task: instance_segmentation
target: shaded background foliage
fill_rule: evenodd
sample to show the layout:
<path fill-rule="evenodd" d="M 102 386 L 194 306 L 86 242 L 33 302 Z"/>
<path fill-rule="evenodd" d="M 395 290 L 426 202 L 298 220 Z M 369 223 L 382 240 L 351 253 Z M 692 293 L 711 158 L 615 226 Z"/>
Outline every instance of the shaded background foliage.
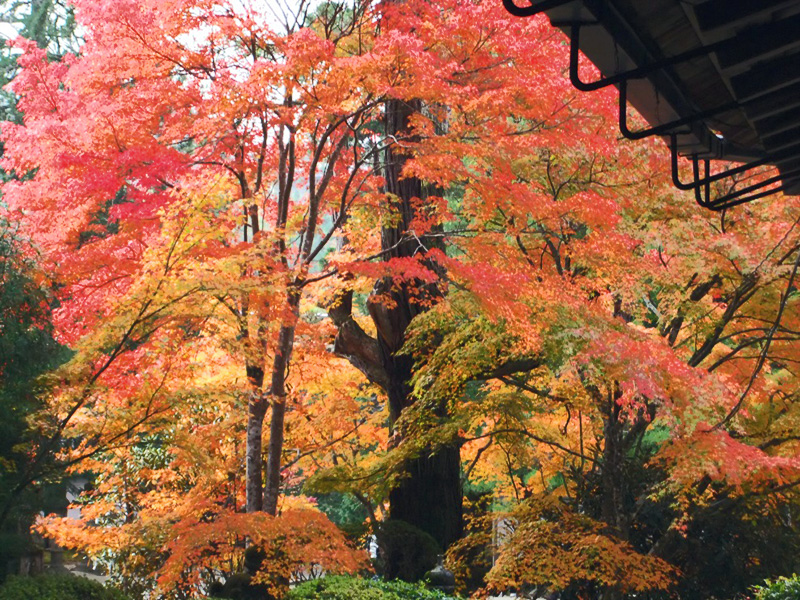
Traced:
<path fill-rule="evenodd" d="M 17 559 L 36 550 L 29 532 L 35 515 L 42 511 L 62 511 L 66 509 L 65 486 L 48 484 L 46 479 L 26 488 L 22 494 L 11 496 L 27 468 L 36 438 L 29 435 L 27 419 L 43 406 L 38 397 L 42 390 L 37 378 L 64 360 L 69 353 L 54 340 L 48 320 L 51 297 L 48 289 L 34 265 L 20 254 L 20 240 L 15 239 L 8 223 L 0 223 L 0 506 L 3 510 L 4 521 L 0 521 L 0 567 L 3 573 L 20 568 Z M 42 465 L 42 476 L 49 469 Z"/>
<path fill-rule="evenodd" d="M 35 515 L 41 512 L 62 511 L 66 509 L 65 489 L 58 469 L 53 469 L 52 457 L 36 467 L 36 473 L 27 472 L 38 439 L 28 428 L 28 419 L 43 407 L 39 397 L 45 390 L 38 377 L 65 361 L 71 353 L 55 341 L 50 316 L 54 301 L 53 283 L 39 268 L 35 259 L 37 255 L 30 241 L 19 235 L 17 225 L 0 216 L 0 576 L 19 570 L 21 557 L 35 555 L 38 549 L 29 532 Z M 15 1 L 3 3 L 0 16 L 6 36 L 16 30 L 47 50 L 51 60 L 58 60 L 77 44 L 73 14 L 67 3 L 56 0 Z M 18 73 L 17 53 L 5 44 L 6 39 L 0 34 L 0 120 L 21 123 L 22 115 L 17 109 L 17 97 L 4 86 Z M 4 181 L 16 176 L 0 169 L 0 178 Z M 36 479 L 36 485 L 24 484 L 24 490 L 17 492 L 25 479 Z"/>

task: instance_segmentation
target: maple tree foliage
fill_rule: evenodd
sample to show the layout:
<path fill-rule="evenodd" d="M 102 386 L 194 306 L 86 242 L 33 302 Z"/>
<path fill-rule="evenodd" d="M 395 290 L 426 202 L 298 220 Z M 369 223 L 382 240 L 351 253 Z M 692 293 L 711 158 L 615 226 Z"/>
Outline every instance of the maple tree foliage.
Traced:
<path fill-rule="evenodd" d="M 796 507 L 795 486 L 800 482 L 793 425 L 796 391 L 795 368 L 798 241 L 796 199 L 782 198 L 717 215 L 697 213 L 696 206 L 669 187 L 663 149 L 655 143 L 616 147 L 610 150 L 573 143 L 563 155 L 555 145 L 540 153 L 489 155 L 483 164 L 493 173 L 484 192 L 472 195 L 466 183 L 460 216 L 470 234 L 454 239 L 459 252 L 442 259 L 458 291 L 416 322 L 410 348 L 417 358 L 416 391 L 429 404 L 449 396 L 451 419 L 438 423 L 422 411 L 407 415 L 407 426 L 428 440 L 462 439 L 470 473 L 499 486 L 500 494 L 528 504 L 559 496 L 566 502 L 554 523 L 585 516 L 595 519 L 616 542 L 616 566 L 589 563 L 590 569 L 562 570 L 564 556 L 549 563 L 514 562 L 515 553 L 549 535 L 552 548 L 574 545 L 555 524 L 530 523 L 524 510 L 508 547 L 508 564 L 502 558 L 487 575 L 496 586 L 533 584 L 573 590 L 634 589 L 637 583 L 663 590 L 677 577 L 695 583 L 700 559 L 686 555 L 690 535 L 700 535 L 720 511 L 746 508 L 754 514 L 772 512 L 774 529 L 792 529 L 779 523 L 778 512 Z M 632 551 L 677 562 L 687 573 L 674 572 L 666 563 L 639 561 L 642 572 L 625 566 Z M 760 550 L 751 547 L 736 566 L 751 573 L 761 568 Z M 450 172 L 467 179 L 476 164 L 453 165 Z M 706 540 L 703 553 L 713 552 L 715 540 Z M 642 174 L 641 164 L 654 169 Z"/>
<path fill-rule="evenodd" d="M 395 154 L 403 157 L 387 166 L 387 187 L 400 211 L 400 225 L 382 230 L 382 247 L 393 257 L 383 265 L 371 267 L 373 276 L 392 266 L 393 281 L 386 278 L 375 285 L 367 306 L 377 332 L 375 338 L 365 335 L 359 326 L 348 320 L 350 299 L 330 314 L 339 328 L 335 350 L 346 357 L 386 390 L 393 422 L 393 444 L 403 439 L 404 433 L 395 420 L 415 401 L 407 380 L 410 376 L 411 360 L 400 352 L 408 324 L 447 290 L 434 274 L 443 272 L 436 258 L 449 234 L 440 228 L 450 217 L 448 202 L 441 194 L 452 195 L 454 184 L 450 163 L 471 161 L 473 156 L 517 143 L 519 136 L 546 132 L 554 134 L 548 139 L 531 135 L 532 145 L 517 145 L 528 150 L 542 143 L 558 144 L 568 139 L 557 114 L 574 95 L 551 59 L 561 50 L 559 38 L 539 23 L 524 23 L 497 12 L 492 5 L 402 2 L 389 4 L 384 11 L 390 34 L 403 40 L 408 47 L 424 49 L 428 53 L 415 58 L 425 71 L 413 91 L 411 106 L 387 106 L 387 124 L 410 133 Z M 390 482 L 390 515 L 422 527 L 445 547 L 461 535 L 461 501 L 458 443 L 432 449 L 409 442 L 402 452 L 394 452 L 391 468 L 371 472 L 378 489 Z M 432 139 L 441 131 L 453 132 L 447 137 L 448 153 L 428 154 L 426 164 L 408 160 L 410 155 L 429 152 Z M 474 189 L 492 174 L 474 172 Z M 425 406 L 435 414 L 446 410 L 442 402 Z M 506 118 L 527 122 L 527 127 L 508 126 Z M 586 138 L 586 132 L 576 127 L 574 139 Z M 415 271 L 408 268 L 422 257 L 422 268 Z M 362 269 L 350 275 L 370 275 Z M 397 269 L 406 265 L 405 278 Z M 404 174 L 395 183 L 396 170 Z M 337 479 L 348 479 L 340 470 Z M 414 194 L 425 199 L 415 202 Z M 548 95 L 535 95 L 535 89 Z"/>
<path fill-rule="evenodd" d="M 635 150 L 621 151 L 613 141 L 612 97 L 577 98 L 553 59 L 563 51 L 560 38 L 539 21 L 521 33 L 513 24 L 479 18 L 460 5 L 460 11 L 430 30 L 431 45 L 447 48 L 447 40 L 471 40 L 465 47 L 486 46 L 491 49 L 479 67 L 465 69 L 463 79 L 451 78 L 451 85 L 425 100 L 433 107 L 412 117 L 417 141 L 408 141 L 413 157 L 405 171 L 449 190 L 455 201 L 437 206 L 438 216 L 451 215 L 443 233 L 452 243 L 447 254 L 429 250 L 447 270 L 451 291 L 443 302 L 413 320 L 411 347 L 421 367 L 415 377 L 417 402 L 401 414 L 396 426 L 403 440 L 378 464 L 337 467 L 330 479 L 362 488 L 366 481 L 378 490 L 393 478 L 403 478 L 406 458 L 470 439 L 464 432 L 475 432 L 476 441 L 507 433 L 499 423 L 486 434 L 486 413 L 492 405 L 483 397 L 466 404 L 463 389 L 469 380 L 506 378 L 542 365 L 541 349 L 548 325 L 562 322 L 569 311 L 586 304 L 599 285 L 595 279 L 564 289 L 573 271 L 606 268 L 611 277 L 643 262 L 631 254 L 638 245 L 631 236 L 618 229 L 617 197 L 647 189 L 648 179 L 637 169 L 629 180 L 620 175 L 640 160 Z M 590 564 L 585 572 L 573 569 L 573 578 L 562 578 L 572 557 L 567 554 L 555 558 L 550 567 L 561 569 L 562 576 L 550 578 L 541 565 L 512 569 L 516 578 L 495 579 L 498 586 L 540 583 L 563 587 L 575 579 L 593 579 L 605 586 L 618 586 L 624 577 L 634 589 L 665 589 L 675 573 L 665 561 L 645 559 L 623 541 L 605 537 L 612 565 Z M 507 400 L 490 419 L 520 419 L 519 432 L 533 425 L 533 413 Z M 614 320 L 591 306 L 583 309 L 594 330 Z M 540 265 L 543 247 L 557 261 L 557 268 Z M 596 190 L 602 185 L 623 190 L 609 198 Z M 424 12 L 426 6 L 403 4 L 397 10 Z M 520 456 L 518 465 L 537 465 L 535 456 Z M 538 409 L 544 414 L 553 411 L 551 398 Z M 552 546 L 564 545 L 564 540 L 550 538 Z M 456 49 L 448 48 L 446 55 L 459 57 Z M 510 546 L 509 559 L 513 564 L 516 550 Z M 561 250 L 565 242 L 571 242 L 573 250 Z M 485 30 L 475 26 L 476 22 L 488 23 Z M 570 252 L 564 265 L 560 252 Z M 523 76 L 536 72 L 535 82 Z M 627 277 L 638 284 L 638 274 Z"/>
<path fill-rule="evenodd" d="M 499 499 L 517 505 L 506 517 L 514 530 L 487 580 L 496 589 L 534 585 L 577 594 L 658 591 L 691 576 L 692 564 L 680 554 L 695 525 L 727 507 L 774 514 L 795 505 L 797 425 L 796 389 L 798 205 L 787 197 L 707 215 L 669 186 L 665 150 L 657 140 L 630 145 L 616 142 L 614 92 L 578 95 L 562 71 L 564 42 L 543 19 L 515 19 L 490 2 L 462 1 L 332 4 L 287 15 L 279 28 L 258 4 L 195 0 L 77 0 L 76 11 L 87 38 L 78 55 L 51 63 L 32 41 L 19 40 L 21 72 L 13 82 L 25 123 L 3 125 L 4 168 L 34 175 L 4 185 L 4 199 L 40 248 L 61 284 L 55 327 L 60 340 L 74 348 L 75 358 L 49 376 L 54 392 L 37 424 L 47 440 L 39 456 L 63 438 L 62 464 L 95 474 L 95 487 L 83 494 L 81 521 L 46 518 L 40 530 L 110 566 L 129 585 L 146 585 L 152 573 L 164 593 L 202 594 L 214 574 L 240 571 L 245 538 L 275 554 L 257 577 L 277 588 L 309 569 L 356 572 L 365 563 L 307 498 L 279 495 L 315 472 L 314 486 L 354 492 L 376 523 L 411 459 L 453 444 L 462 450 L 464 478 L 490 485 Z M 389 385 L 375 344 L 398 289 L 419 293 L 416 310 L 392 343 L 414 359 L 413 401 L 392 415 L 394 434 L 388 437 L 383 399 Z M 409 202 L 401 215 L 382 175 L 388 148 L 405 156 L 399 181 L 415 179 L 436 192 Z M 381 128 L 388 100 L 414 103 L 404 135 Z M 381 233 L 392 229 L 408 252 L 387 260 Z M 264 420 L 269 429 L 266 465 L 261 463 Z M 454 557 L 487 533 L 455 546 Z M 435 284 L 440 292 L 432 303 L 424 288 Z"/>
<path fill-rule="evenodd" d="M 511 81 L 496 82 L 484 106 L 475 86 L 467 108 L 452 101 L 458 86 L 435 100 L 447 106 L 445 126 L 422 114 L 416 121 L 421 140 L 406 171 L 461 194 L 449 233 L 449 257 L 438 256 L 451 281 L 451 292 L 442 303 L 414 321 L 411 348 L 417 359 L 416 392 L 420 400 L 397 423 L 411 439 L 378 469 L 349 475 L 355 481 L 382 477 L 403 465 L 402 456 L 456 440 L 467 442 L 467 469 L 484 469 L 485 476 L 497 482 L 499 472 L 508 472 L 507 494 L 515 496 L 564 494 L 577 512 L 596 518 L 617 542 L 616 580 L 599 566 L 564 580 L 559 564 L 513 569 L 516 579 L 489 574 L 497 585 L 533 583 L 561 586 L 589 583 L 622 590 L 634 582 L 664 590 L 679 574 L 664 562 L 640 560 L 638 573 L 623 558 L 636 551 L 682 562 L 689 583 L 695 557 L 680 559 L 682 541 L 721 511 L 737 507 L 757 513 L 792 511 L 798 479 L 794 428 L 795 286 L 798 255 L 797 202 L 787 197 L 718 215 L 698 214 L 694 204 L 669 186 L 664 148 L 658 140 L 636 145 L 614 144 L 613 94 L 573 101 L 558 74 L 536 80 L 556 88 L 536 98 L 559 99 L 556 104 L 502 104 L 498 95 L 523 98 Z M 640 516 L 661 503 L 672 504 L 663 523 L 648 523 Z M 736 566 L 757 573 L 761 560 L 755 548 Z M 540 39 L 533 61 L 547 56 Z M 505 119 L 491 118 L 499 104 Z M 444 398 L 451 399 L 446 414 L 440 408 Z M 537 75 L 548 67 L 536 62 Z M 565 543 L 554 534 L 552 546 Z M 473 382 L 488 381 L 476 391 Z M 498 76 L 488 68 L 481 75 Z"/>
<path fill-rule="evenodd" d="M 270 31 L 263 16 L 246 9 L 240 15 L 214 3 L 86 3 L 75 6 L 88 38 L 79 55 L 51 64 L 31 42 L 20 41 L 22 71 L 13 84 L 26 119 L 23 126 L 5 125 L 6 167 L 20 173 L 36 170 L 33 178 L 6 184 L 3 196 L 39 243 L 64 286 L 55 320 L 60 340 L 76 349 L 75 359 L 51 376 L 58 390 L 40 424 L 52 441 L 69 435 L 80 441 L 65 450 L 64 463 L 88 465 L 95 456 L 124 472 L 124 465 L 107 454 L 134 447 L 137 436 L 151 433 L 170 441 L 172 426 L 191 416 L 192 401 L 213 414 L 250 414 L 244 425 L 248 450 L 229 459 L 246 458 L 246 508 L 277 514 L 281 469 L 289 466 L 284 460 L 285 410 L 313 396 L 307 388 L 288 395 L 290 357 L 308 385 L 314 385 L 313 362 L 303 356 L 331 335 L 311 319 L 299 320 L 300 312 L 315 313 L 304 297 L 305 285 L 329 275 L 314 273 L 330 239 L 341 233 L 350 208 L 370 209 L 378 200 L 371 159 L 382 142 L 366 129 L 388 82 L 384 56 L 379 52 L 365 58 L 358 54 L 364 10 L 358 6 L 340 23 L 320 18 L 317 31 L 307 28 L 280 35 Z M 210 483 L 201 477 L 171 490 L 171 504 L 155 500 L 155 519 L 166 519 L 176 527 L 204 512 L 198 504 L 187 515 L 174 512 L 177 496 Z M 228 362 L 239 362 L 239 374 L 226 369 L 225 395 L 209 395 L 197 381 Z M 261 424 L 269 409 L 271 429 L 265 506 L 262 501 Z M 65 544 L 98 555 L 89 537 L 71 538 L 55 525 L 49 531 Z M 123 520 L 149 516 L 145 502 L 135 507 Z M 261 516 L 224 522 L 252 529 Z M 351 570 L 360 562 L 339 558 L 340 567 Z M 365 84 L 354 91 L 348 82 L 355 76 Z M 105 540 L 104 528 L 93 528 L 95 540 Z M 333 425 L 325 430 L 335 439 L 343 436 Z M 220 464 L 202 475 L 216 479 Z M 336 570 L 336 560 L 321 563 L 327 570 Z M 233 493 L 230 510 L 242 508 Z M 214 454 L 213 438 L 204 449 Z"/>
<path fill-rule="evenodd" d="M 210 336 L 243 361 L 249 387 L 247 435 L 247 508 L 261 509 L 261 422 L 269 408 L 271 425 L 265 509 L 276 513 L 287 398 L 286 371 L 303 324 L 298 318 L 306 285 L 328 274 L 314 275 L 314 262 L 335 235 L 349 242 L 327 262 L 342 274 L 428 280 L 434 275 L 414 256 L 374 265 L 365 259 L 379 249 L 373 236 L 364 236 L 387 218 L 373 164 L 382 146 L 403 140 L 383 139 L 370 128 L 386 97 L 409 97 L 460 104 L 476 84 L 488 96 L 514 80 L 517 96 L 530 95 L 531 80 L 515 80 L 517 68 L 495 60 L 496 47 L 530 26 L 509 19 L 491 26 L 483 42 L 468 31 L 470 20 L 457 3 L 443 12 L 421 5 L 397 16 L 407 22 L 378 37 L 364 7 L 357 6 L 345 17 L 323 13 L 312 26 L 281 36 L 270 31 L 256 13 L 204 3 L 86 3 L 76 5 L 87 39 L 80 56 L 49 64 L 32 44 L 21 41 L 23 71 L 14 83 L 26 118 L 24 126 L 4 128 L 11 151 L 5 164 L 19 172 L 36 169 L 35 178 L 5 186 L 10 207 L 23 210 L 27 227 L 43 247 L 65 285 L 57 325 L 62 340 L 79 348 L 76 360 L 54 376 L 60 392 L 53 400 L 52 440 L 99 406 L 104 414 L 119 405 L 120 411 L 100 421 L 116 425 L 93 436 L 79 430 L 85 442 L 71 462 L 125 439 L 169 408 L 162 399 L 179 392 L 195 341 Z M 433 18 L 450 27 L 456 47 L 438 46 Z M 415 238 L 431 226 L 422 218 L 412 224 Z M 533 41 L 514 50 L 520 61 L 526 61 Z M 491 65 L 494 77 L 472 79 Z M 446 86 L 458 62 L 461 78 Z M 490 8 L 474 6 L 474 19 Z M 412 23 L 430 23 L 419 32 Z M 60 227 L 51 226 L 56 211 Z M 169 375 L 177 372 L 174 390 Z"/>
<path fill-rule="evenodd" d="M 74 359 L 48 376 L 56 392 L 38 426 L 43 432 L 72 440 L 60 453 L 60 465 L 91 474 L 93 485 L 80 498 L 81 520 L 51 516 L 38 527 L 65 547 L 76 548 L 107 568 L 126 589 L 142 593 L 156 583 L 164 593 L 174 590 L 198 594 L 213 582 L 209 569 L 230 575 L 241 569 L 244 540 L 276 546 L 284 558 L 266 562 L 264 577 L 276 585 L 293 574 L 320 567 L 331 572 L 361 569 L 364 553 L 351 549 L 340 534 L 308 500 L 282 501 L 278 518 L 257 513 L 235 516 L 245 509 L 244 442 L 249 385 L 240 372 L 242 363 L 237 319 L 213 297 L 199 292 L 203 279 L 219 277 L 228 259 L 196 261 L 198 248 L 223 235 L 218 219 L 210 230 L 206 220 L 228 193 L 224 188 L 214 195 L 190 199 L 162 230 L 163 240 L 152 241 L 144 259 L 146 274 L 109 307 L 112 316 L 74 345 Z M 291 400 L 298 418 L 287 426 L 286 484 L 290 484 L 293 463 L 312 454 L 324 454 L 333 445 L 359 431 L 368 439 L 367 421 L 352 408 L 360 390 L 351 373 L 326 352 L 322 341 L 331 335 L 309 323 L 298 329 L 295 376 L 303 391 Z M 281 545 L 283 539 L 299 539 L 298 521 L 313 523 L 314 545 L 327 552 L 318 554 Z M 318 390 L 335 372 L 341 394 L 329 394 L 330 409 L 319 409 Z M 203 529 L 199 538 L 186 532 Z M 209 313 L 209 301 L 218 307 Z"/>

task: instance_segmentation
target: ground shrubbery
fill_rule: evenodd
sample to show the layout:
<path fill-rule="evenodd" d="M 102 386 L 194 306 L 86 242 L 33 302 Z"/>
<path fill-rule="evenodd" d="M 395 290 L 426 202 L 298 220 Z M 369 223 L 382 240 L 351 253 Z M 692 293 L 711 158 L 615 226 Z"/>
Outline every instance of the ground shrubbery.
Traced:
<path fill-rule="evenodd" d="M 755 588 L 756 594 L 755 596 L 756 600 L 800 600 L 800 576 L 795 574 L 790 577 L 780 577 L 775 580 L 767 580 L 763 586 L 758 586 Z"/>
<path fill-rule="evenodd" d="M 306 582 L 296 587 L 287 595 L 286 600 L 456 600 L 451 596 L 446 595 L 442 592 L 425 588 L 422 584 L 413 584 L 400 581 L 384 581 L 345 576 L 331 576 Z"/>
<path fill-rule="evenodd" d="M 435 567 L 441 550 L 433 537 L 424 531 L 404 521 L 398 520 L 387 520 L 381 524 L 377 534 L 381 557 L 376 565 L 376 571 L 391 580 L 396 579 L 413 582 L 422 580 L 427 572 Z"/>
<path fill-rule="evenodd" d="M 40 575 L 33 577 L 10 576 L 0 588 L 0 600 L 131 600 L 117 589 L 106 587 L 98 582 L 82 577 L 70 575 Z"/>

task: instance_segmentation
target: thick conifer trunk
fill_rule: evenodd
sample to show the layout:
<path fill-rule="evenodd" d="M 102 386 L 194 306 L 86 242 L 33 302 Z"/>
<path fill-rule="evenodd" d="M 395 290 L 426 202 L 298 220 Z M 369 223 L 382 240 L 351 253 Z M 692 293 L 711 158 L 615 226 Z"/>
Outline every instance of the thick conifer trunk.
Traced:
<path fill-rule="evenodd" d="M 367 306 L 377 332 L 376 339 L 367 334 L 352 317 L 352 292 L 344 293 L 327 310 L 338 330 L 334 351 L 347 359 L 387 393 L 392 424 L 414 400 L 409 382 L 412 375 L 413 363 L 411 357 L 397 354 L 404 344 L 407 329 L 413 318 L 422 312 L 442 294 L 438 286 L 420 282 L 397 285 L 389 278 L 377 282 Z M 462 499 L 459 444 L 453 443 L 430 455 L 426 451 L 405 465 L 408 474 L 390 494 L 390 518 L 404 521 L 430 534 L 444 550 L 462 535 Z M 390 148 L 386 151 L 384 175 L 387 195 L 398 218 L 391 226 L 383 228 L 381 242 L 385 260 L 401 257 L 411 257 L 420 252 L 443 247 L 440 236 L 408 236 L 415 214 L 414 198 L 425 199 L 426 193 L 421 181 L 412 177 L 402 178 L 402 169 L 407 160 L 398 143 L 397 150 Z M 386 103 L 386 134 L 398 140 L 408 139 L 409 118 L 420 109 L 420 103 L 395 100 Z M 388 564 L 387 573 L 400 570 Z"/>
<path fill-rule="evenodd" d="M 439 544 L 443 550 L 462 536 L 462 492 L 460 478 L 460 453 L 458 445 L 451 445 L 443 448 L 431 456 L 423 455 L 409 462 L 406 467 L 410 476 L 390 493 L 390 517 L 410 523 L 431 535 Z"/>
<path fill-rule="evenodd" d="M 425 453 L 407 464 L 408 476 L 390 494 L 390 517 L 408 522 L 433 536 L 444 550 L 462 535 L 462 494 L 460 478 L 460 448 L 454 443 L 429 456 Z M 369 304 L 370 314 L 377 328 L 381 362 L 387 375 L 387 391 L 392 422 L 413 402 L 409 383 L 413 365 L 410 356 L 397 354 L 404 342 L 407 328 L 411 320 L 425 308 L 410 298 L 420 296 L 410 294 L 408 288 L 392 289 L 392 281 L 380 281 L 376 286 L 376 295 L 388 294 L 394 302 L 392 308 L 375 301 Z M 398 224 L 382 231 L 382 248 L 386 253 L 386 259 L 394 257 L 409 257 L 422 250 L 419 241 L 412 238 L 401 242 L 415 216 L 411 198 L 426 198 L 422 182 L 415 178 L 402 178 L 402 170 L 407 158 L 391 148 L 387 151 L 385 176 L 386 190 L 395 201 L 395 209 L 401 214 Z M 386 133 L 401 138 L 407 135 L 409 119 L 421 106 L 416 102 L 409 103 L 395 100 L 387 102 L 386 115 Z M 436 298 L 442 292 L 433 286 L 428 286 L 423 295 L 429 300 Z M 425 248 L 442 247 L 441 241 L 434 238 L 422 239 Z"/>

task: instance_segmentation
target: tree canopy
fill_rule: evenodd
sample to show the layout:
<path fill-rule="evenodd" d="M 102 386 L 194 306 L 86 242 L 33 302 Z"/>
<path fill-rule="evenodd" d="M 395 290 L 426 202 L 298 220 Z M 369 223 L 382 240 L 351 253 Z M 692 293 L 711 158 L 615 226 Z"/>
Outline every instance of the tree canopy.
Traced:
<path fill-rule="evenodd" d="M 62 57 L 34 38 L 14 40 L 18 70 L 9 86 L 22 116 L 2 125 L 5 215 L 31 243 L 14 252 L 52 280 L 52 334 L 73 353 L 66 364 L 19 362 L 34 375 L 45 368 L 27 464 L 55 459 L 66 472 L 87 474 L 92 483 L 79 499 L 80 519 L 44 516 L 36 530 L 102 564 L 129 592 L 198 598 L 242 570 L 276 598 L 292 583 L 320 571 L 355 573 L 367 567 L 366 553 L 324 515 L 325 498 L 352 498 L 385 552 L 390 543 L 381 524 L 401 518 L 444 547 L 463 587 L 491 545 L 497 555 L 481 585 L 582 598 L 677 591 L 685 597 L 733 595 L 766 576 L 787 575 L 796 567 L 797 460 L 799 200 L 786 196 L 708 214 L 670 185 L 668 151 L 659 140 L 625 142 L 617 139 L 615 90 L 581 96 L 568 82 L 563 38 L 543 19 L 515 19 L 494 2 L 467 0 L 274 4 L 220 0 L 74 0 L 82 43 Z M 34 333 L 26 307 L 42 304 L 30 274 L 2 288 L 23 294 L 8 325 Z M 3 332 L 0 351 L 25 352 L 20 334 Z M 244 554 L 247 545 L 261 553 L 253 566 Z M 469 521 L 461 527 L 463 492 Z"/>

